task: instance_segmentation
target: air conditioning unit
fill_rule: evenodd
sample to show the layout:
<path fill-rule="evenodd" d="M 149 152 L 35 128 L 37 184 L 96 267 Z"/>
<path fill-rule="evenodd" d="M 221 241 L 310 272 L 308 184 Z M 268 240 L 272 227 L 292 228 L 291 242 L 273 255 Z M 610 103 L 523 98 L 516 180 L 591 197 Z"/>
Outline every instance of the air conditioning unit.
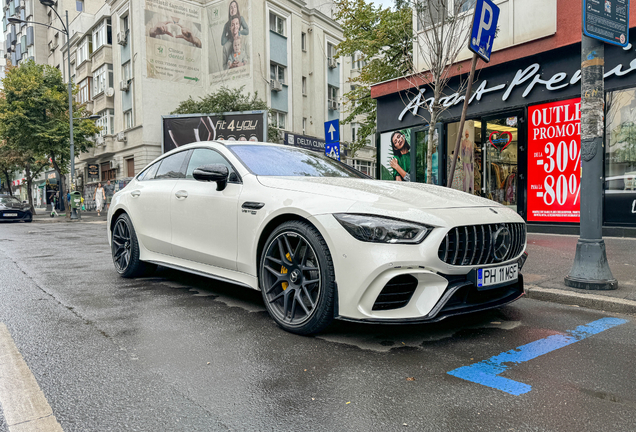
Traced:
<path fill-rule="evenodd" d="M 328 65 L 330 69 L 338 68 L 337 67 L 338 65 L 336 59 L 334 58 L 328 58 Z"/>
<path fill-rule="evenodd" d="M 339 102 L 335 100 L 328 100 L 328 106 L 329 110 L 339 110 Z"/>
<path fill-rule="evenodd" d="M 280 81 L 276 80 L 271 80 L 270 82 L 271 90 L 274 91 L 282 91 L 282 84 Z"/>
<path fill-rule="evenodd" d="M 128 30 L 120 32 L 117 33 L 117 42 L 119 45 L 126 46 L 128 42 L 127 40 L 128 38 Z"/>
<path fill-rule="evenodd" d="M 127 137 L 125 133 L 122 131 L 117 133 L 117 141 L 121 142 L 125 142 L 127 141 Z"/>
<path fill-rule="evenodd" d="M 128 80 L 124 80 L 126 81 L 120 81 L 120 90 L 124 92 L 128 92 L 130 88 L 130 84 Z"/>
<path fill-rule="evenodd" d="M 118 170 L 119 168 L 119 163 L 117 161 L 111 160 L 110 163 L 110 168 L 114 170 Z"/>

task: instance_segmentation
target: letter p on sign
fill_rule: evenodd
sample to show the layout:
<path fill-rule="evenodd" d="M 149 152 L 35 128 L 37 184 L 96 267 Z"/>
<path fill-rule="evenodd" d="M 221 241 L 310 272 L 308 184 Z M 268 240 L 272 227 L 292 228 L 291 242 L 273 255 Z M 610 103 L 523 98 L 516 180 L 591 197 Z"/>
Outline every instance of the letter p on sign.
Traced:
<path fill-rule="evenodd" d="M 498 19 L 500 11 L 499 7 L 490 0 L 477 0 L 474 14 L 471 35 L 468 48 L 487 62 L 489 61 L 495 37 Z"/>

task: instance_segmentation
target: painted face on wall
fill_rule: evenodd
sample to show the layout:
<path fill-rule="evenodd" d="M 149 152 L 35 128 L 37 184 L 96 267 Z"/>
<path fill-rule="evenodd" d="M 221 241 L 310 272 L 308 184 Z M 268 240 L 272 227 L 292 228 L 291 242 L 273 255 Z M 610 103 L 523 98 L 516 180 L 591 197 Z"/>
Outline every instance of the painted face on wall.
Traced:
<path fill-rule="evenodd" d="M 238 12 L 238 6 L 237 2 L 233 1 L 230 3 L 229 10 L 230 16 L 233 16 L 237 14 Z"/>
<path fill-rule="evenodd" d="M 236 17 L 232 19 L 231 26 L 231 30 L 233 38 L 234 39 L 238 37 L 239 30 L 240 26 L 240 21 L 238 17 Z"/>
<path fill-rule="evenodd" d="M 241 49 L 241 39 L 240 37 L 236 37 L 233 41 L 233 49 L 234 53 L 240 53 Z"/>

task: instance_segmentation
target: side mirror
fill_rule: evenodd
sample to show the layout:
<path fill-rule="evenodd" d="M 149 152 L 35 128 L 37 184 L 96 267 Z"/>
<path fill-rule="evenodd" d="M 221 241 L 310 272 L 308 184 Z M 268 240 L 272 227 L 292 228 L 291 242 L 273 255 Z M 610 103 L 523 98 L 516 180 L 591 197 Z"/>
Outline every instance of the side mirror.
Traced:
<path fill-rule="evenodd" d="M 221 191 L 225 189 L 228 180 L 229 174 L 229 170 L 225 165 L 219 164 L 213 164 L 211 165 L 207 165 L 196 168 L 193 172 L 193 176 L 195 180 L 200 181 L 212 181 L 217 183 L 217 191 Z"/>

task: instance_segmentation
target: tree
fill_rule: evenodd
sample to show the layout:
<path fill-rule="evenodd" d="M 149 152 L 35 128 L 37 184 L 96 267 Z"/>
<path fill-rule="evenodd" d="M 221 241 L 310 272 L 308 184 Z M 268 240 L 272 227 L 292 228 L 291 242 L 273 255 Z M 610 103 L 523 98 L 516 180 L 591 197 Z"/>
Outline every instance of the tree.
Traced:
<path fill-rule="evenodd" d="M 267 103 L 258 97 L 258 92 L 244 94 L 244 86 L 232 89 L 223 85 L 219 90 L 208 95 L 195 100 L 191 97 L 181 103 L 171 114 L 219 114 L 229 112 L 237 112 L 259 110 L 265 110 L 270 113 Z M 279 142 L 278 130 L 274 128 L 268 128 L 268 141 L 273 142 Z"/>
<path fill-rule="evenodd" d="M 418 96 L 425 100 L 423 105 L 428 112 L 429 118 L 429 137 L 433 137 L 435 132 L 435 126 L 442 113 L 455 104 L 463 101 L 465 97 L 460 97 L 453 101 L 441 101 L 446 95 L 449 80 L 459 71 L 454 65 L 461 51 L 466 47 L 473 14 L 464 13 L 472 8 L 475 0 L 408 0 L 410 6 L 415 12 L 418 31 L 414 44 L 415 55 L 419 57 L 418 71 L 409 78 L 414 87 L 418 88 Z M 432 164 L 433 146 L 428 144 L 426 162 L 426 178 L 428 183 L 432 183 Z M 463 81 L 458 88 L 452 89 L 450 93 L 461 93 L 467 82 Z M 428 87 L 432 92 L 432 97 L 428 98 L 422 95 Z"/>
<path fill-rule="evenodd" d="M 67 87 L 63 80 L 59 70 L 51 66 L 37 64 L 32 61 L 22 63 L 17 67 L 9 67 L 3 80 L 4 89 L 0 97 L 0 137 L 13 153 L 19 167 L 25 170 L 27 183 L 29 204 L 33 210 L 32 180 L 47 167 L 49 158 L 60 179 L 67 173 L 70 160 L 70 134 Z M 76 154 L 86 151 L 93 145 L 92 138 L 100 129 L 90 120 L 77 120 L 74 125 L 74 140 Z M 74 118 L 83 118 L 86 114 L 85 106 L 74 103 Z M 59 185 L 61 202 L 64 208 L 64 185 L 62 180 Z"/>
<path fill-rule="evenodd" d="M 412 56 L 413 49 L 412 10 L 406 2 L 396 3 L 396 10 L 374 6 L 373 3 L 362 0 L 335 0 L 336 10 L 335 19 L 342 24 L 344 40 L 337 46 L 338 57 L 355 56 L 360 62 L 359 74 L 349 81 L 352 85 L 352 90 L 344 94 L 345 104 L 349 106 L 349 113 L 342 123 L 351 123 L 362 117 L 361 125 L 356 138 L 348 147 L 353 158 L 358 150 L 367 145 L 368 138 L 374 134 L 376 128 L 377 110 L 376 100 L 371 98 L 370 88 L 373 84 L 406 75 L 412 72 L 413 61 Z"/>

